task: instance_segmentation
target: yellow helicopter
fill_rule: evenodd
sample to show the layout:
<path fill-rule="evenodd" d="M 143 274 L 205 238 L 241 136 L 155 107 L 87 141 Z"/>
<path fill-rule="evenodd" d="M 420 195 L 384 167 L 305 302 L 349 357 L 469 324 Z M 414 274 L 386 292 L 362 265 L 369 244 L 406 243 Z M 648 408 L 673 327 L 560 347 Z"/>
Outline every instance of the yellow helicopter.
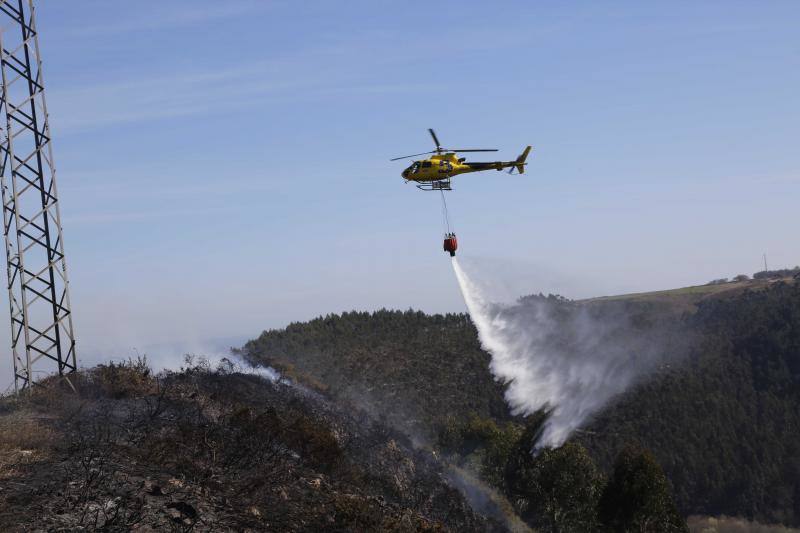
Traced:
<path fill-rule="evenodd" d="M 429 128 L 429 132 L 436 146 L 436 150 L 390 159 L 393 161 L 430 154 L 435 154 L 426 159 L 415 161 L 401 173 L 402 177 L 407 181 L 415 181 L 420 190 L 451 190 L 450 178 L 456 175 L 493 169 L 499 171 L 509 168 L 510 175 L 515 170 L 522 174 L 526 164 L 526 160 L 531 150 L 531 146 L 527 146 L 521 155 L 514 161 L 474 162 L 468 162 L 462 157 L 457 157 L 456 153 L 473 152 L 496 152 L 498 149 L 452 149 L 442 148 L 434 130 Z"/>

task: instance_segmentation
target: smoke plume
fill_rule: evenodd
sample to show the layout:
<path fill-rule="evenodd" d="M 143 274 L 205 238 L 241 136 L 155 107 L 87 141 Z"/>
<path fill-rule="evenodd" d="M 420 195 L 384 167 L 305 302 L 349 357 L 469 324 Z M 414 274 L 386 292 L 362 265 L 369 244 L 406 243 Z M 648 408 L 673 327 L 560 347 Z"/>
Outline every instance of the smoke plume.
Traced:
<path fill-rule="evenodd" d="M 556 297 L 523 297 L 513 304 L 499 304 L 488 301 L 478 284 L 472 281 L 454 257 L 452 263 L 466 306 L 477 329 L 482 346 L 491 356 L 491 370 L 496 379 L 507 382 L 506 399 L 514 414 L 526 415 L 545 409 L 549 414 L 536 447 L 559 446 L 594 413 L 600 409 L 610 400 L 658 365 L 665 351 L 656 347 L 660 345 L 662 336 L 651 323 L 642 324 L 626 305 L 591 306 L 572 302 Z"/>

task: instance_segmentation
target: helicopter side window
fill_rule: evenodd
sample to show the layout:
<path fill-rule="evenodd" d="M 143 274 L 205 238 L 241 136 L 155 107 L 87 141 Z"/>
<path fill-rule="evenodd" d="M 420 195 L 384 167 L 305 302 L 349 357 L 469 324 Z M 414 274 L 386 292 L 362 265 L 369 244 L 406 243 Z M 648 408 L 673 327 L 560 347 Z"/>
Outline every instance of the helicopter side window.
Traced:
<path fill-rule="evenodd" d="M 422 162 L 422 168 L 431 168 L 432 164 L 430 161 L 426 161 Z"/>

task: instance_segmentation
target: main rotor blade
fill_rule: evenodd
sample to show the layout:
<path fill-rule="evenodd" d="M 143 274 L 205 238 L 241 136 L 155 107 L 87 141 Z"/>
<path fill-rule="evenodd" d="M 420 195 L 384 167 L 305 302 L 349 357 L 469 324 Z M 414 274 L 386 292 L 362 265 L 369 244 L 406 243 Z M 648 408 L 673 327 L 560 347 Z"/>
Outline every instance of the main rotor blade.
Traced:
<path fill-rule="evenodd" d="M 433 139 L 437 149 L 437 151 L 441 151 L 441 148 L 440 143 L 433 129 L 429 127 L 429 132 Z"/>
<path fill-rule="evenodd" d="M 427 152 L 405 156 L 390 159 L 390 161 L 394 161 L 398 160 L 403 159 L 425 155 L 429 154 L 436 153 L 436 151 L 431 151 Z"/>
<path fill-rule="evenodd" d="M 499 150 L 497 149 L 442 149 L 443 151 L 452 152 L 496 152 Z"/>

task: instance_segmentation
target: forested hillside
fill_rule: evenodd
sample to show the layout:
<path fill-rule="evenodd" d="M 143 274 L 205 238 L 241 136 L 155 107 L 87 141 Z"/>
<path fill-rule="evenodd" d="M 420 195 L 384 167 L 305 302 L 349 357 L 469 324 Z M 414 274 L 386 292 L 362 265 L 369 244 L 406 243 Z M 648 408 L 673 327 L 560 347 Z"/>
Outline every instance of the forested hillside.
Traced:
<path fill-rule="evenodd" d="M 664 365 L 597 415 L 574 439 L 585 446 L 599 466 L 608 473 L 625 444 L 637 443 L 650 450 L 665 470 L 681 513 L 741 516 L 761 521 L 800 525 L 800 287 L 792 281 L 740 281 L 727 285 L 582 302 L 564 302 L 560 305 L 594 305 L 593 313 L 603 313 L 603 306 L 628 306 L 635 323 L 655 324 L 682 341 L 665 343 Z M 527 422 L 510 416 L 503 400 L 504 385 L 494 382 L 488 368 L 489 355 L 481 351 L 474 328 L 466 315 L 429 316 L 418 312 L 383 311 L 326 316 L 281 330 L 267 331 L 240 351 L 249 360 L 282 368 L 337 397 L 369 406 L 377 416 L 386 418 L 396 427 L 479 462 L 484 475 L 502 487 L 509 482 L 501 472 L 510 457 L 511 441 L 520 437 Z"/>
<path fill-rule="evenodd" d="M 431 440 L 450 416 L 465 417 L 472 413 L 502 421 L 510 417 L 503 398 L 503 385 L 495 382 L 488 368 L 489 355 L 481 350 L 474 327 L 465 314 L 429 315 L 416 311 L 403 312 L 382 310 L 374 313 L 354 312 L 321 317 L 306 323 L 291 324 L 286 329 L 270 331 L 247 343 L 241 352 L 247 359 L 270 365 L 308 385 L 330 393 L 338 399 L 353 402 L 386 418 L 395 426 L 414 436 Z"/>
<path fill-rule="evenodd" d="M 685 360 L 627 393 L 612 407 L 603 412 L 580 437 L 602 464 L 609 465 L 621 443 L 634 439 L 653 451 L 672 482 L 679 507 L 686 514 L 740 514 L 766 522 L 800 525 L 800 285 L 779 282 L 763 290 L 741 292 L 732 297 L 707 299 L 699 303 L 697 312 L 685 316 L 684 325 L 697 336 Z"/>

